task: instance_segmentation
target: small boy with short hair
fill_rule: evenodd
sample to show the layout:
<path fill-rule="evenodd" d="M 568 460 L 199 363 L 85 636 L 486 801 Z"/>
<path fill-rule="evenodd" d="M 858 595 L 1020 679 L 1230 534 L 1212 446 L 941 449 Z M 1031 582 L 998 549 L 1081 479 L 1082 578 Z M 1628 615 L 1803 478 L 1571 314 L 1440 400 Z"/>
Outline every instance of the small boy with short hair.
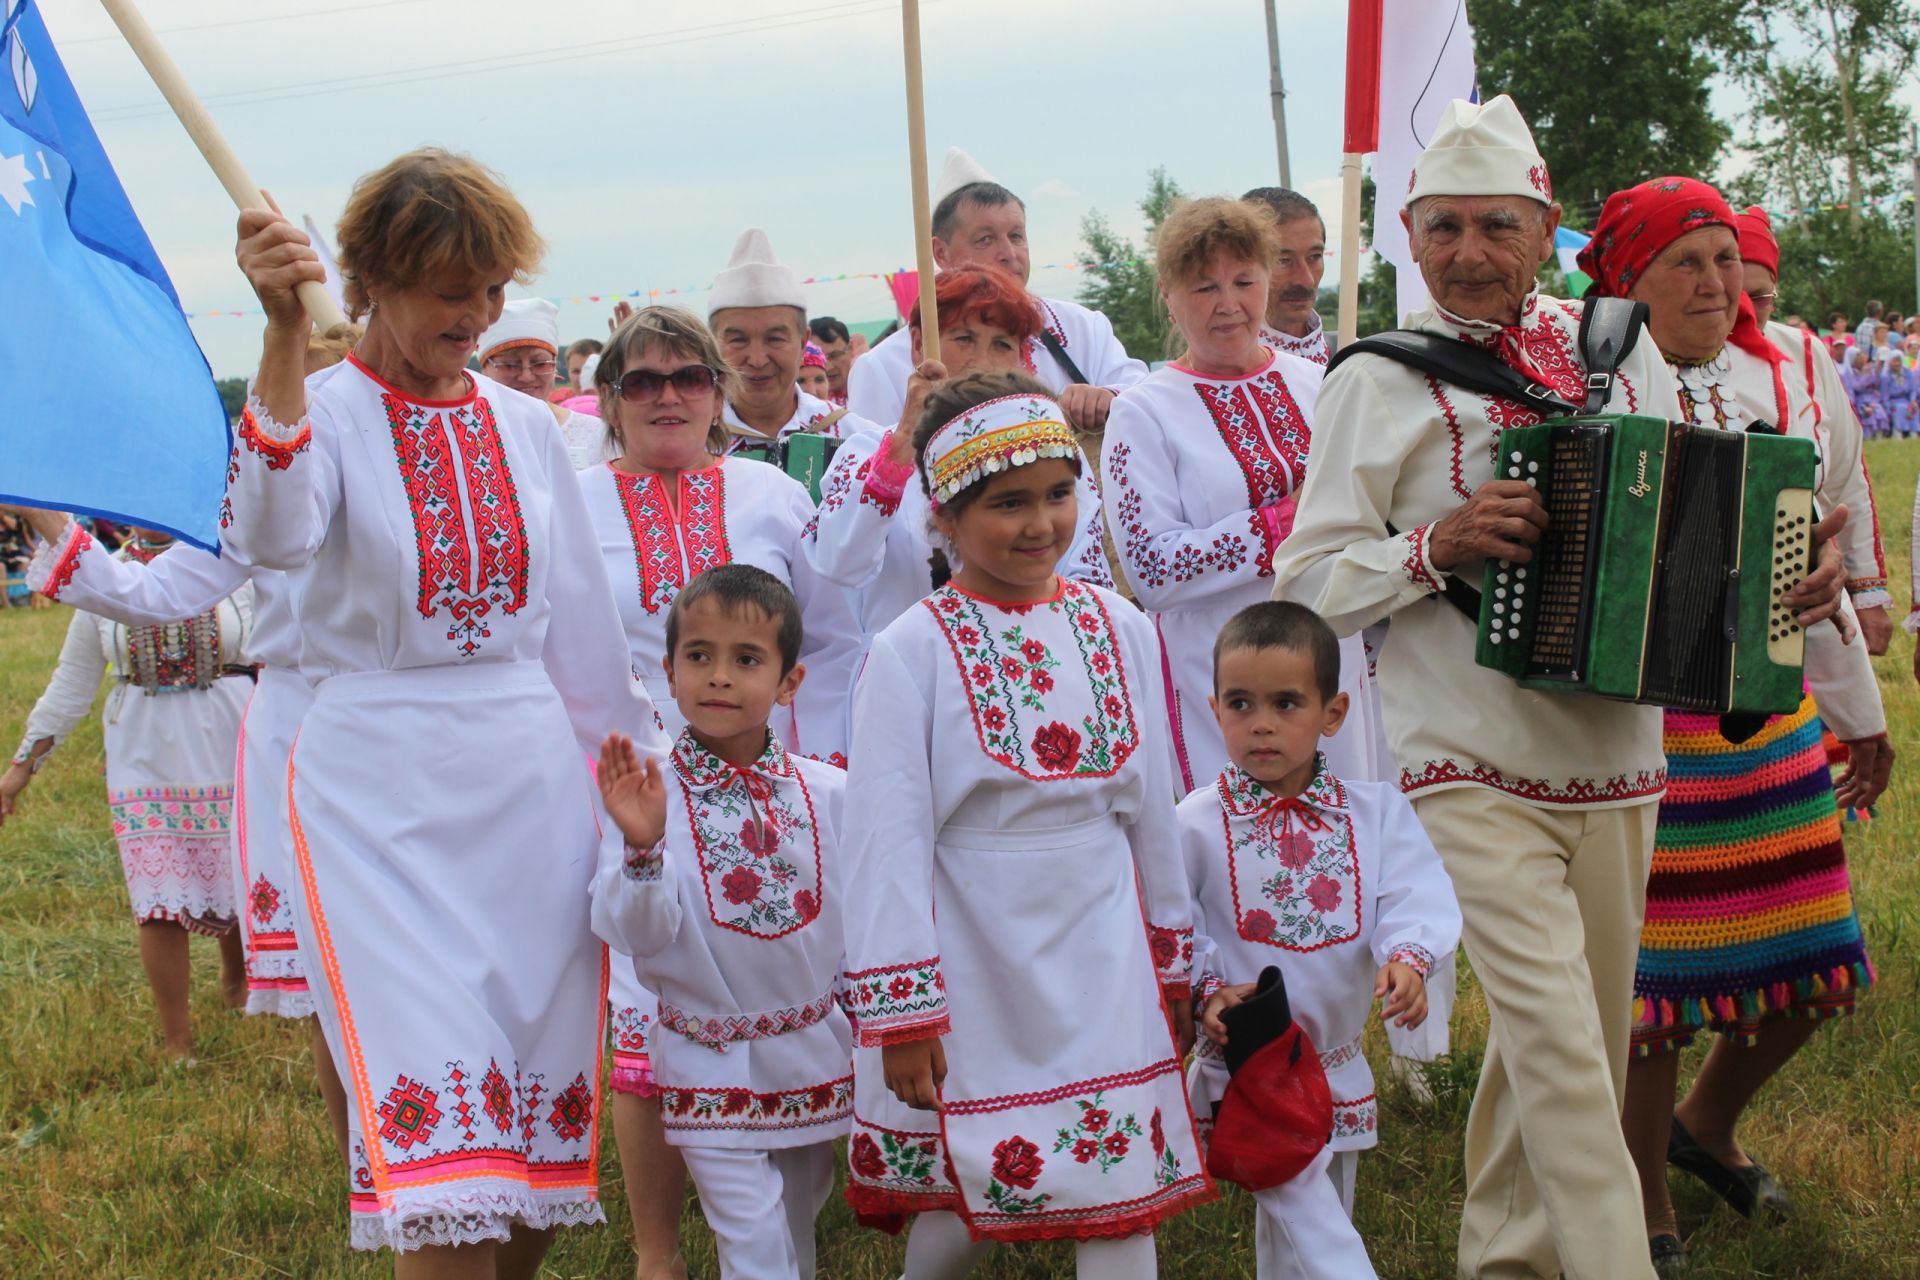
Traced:
<path fill-rule="evenodd" d="M 1246 1000 L 1263 967 L 1280 967 L 1293 1013 L 1318 1051 L 1335 1102 L 1329 1153 L 1292 1181 L 1255 1196 L 1260 1205 L 1256 1242 L 1259 1280 L 1372 1275 L 1351 1222 L 1356 1152 L 1377 1142 L 1377 1109 L 1372 1074 L 1361 1051 L 1361 1034 L 1374 1000 L 1384 998 L 1383 1019 L 1417 1027 L 1427 1014 L 1425 975 L 1458 941 L 1462 922 L 1449 877 L 1404 796 L 1389 782 L 1345 782 L 1329 773 L 1317 742 L 1339 731 L 1349 699 L 1339 692 L 1339 647 L 1331 628 L 1311 610 L 1293 603 L 1264 602 L 1234 614 L 1215 643 L 1213 707 L 1232 761 L 1212 784 L 1198 789 L 1178 806 L 1178 826 L 1195 906 L 1197 1006 L 1204 1036 L 1189 1080 L 1194 1110 L 1205 1126 L 1227 1086 L 1222 1012 Z M 1333 1212 L 1327 1178 L 1345 1213 Z"/>
<path fill-rule="evenodd" d="M 687 722 L 667 763 L 638 759 L 629 738 L 613 734 L 602 747 L 598 780 L 607 812 L 626 838 L 625 858 L 596 875 L 591 909 L 594 930 L 633 959 L 641 980 L 661 997 L 652 1061 L 667 1141 L 681 1149 L 717 1241 L 722 1276 L 730 1280 L 812 1280 L 815 1254 L 814 1220 L 831 1191 L 836 1165 L 832 1141 L 849 1130 L 852 1096 L 850 1028 L 835 998 L 844 955 L 838 840 L 845 776 L 839 769 L 789 754 L 767 727 L 773 708 L 790 704 L 802 680 L 800 611 L 792 591 L 764 570 L 736 563 L 702 572 L 677 596 L 665 627 L 672 694 Z"/>

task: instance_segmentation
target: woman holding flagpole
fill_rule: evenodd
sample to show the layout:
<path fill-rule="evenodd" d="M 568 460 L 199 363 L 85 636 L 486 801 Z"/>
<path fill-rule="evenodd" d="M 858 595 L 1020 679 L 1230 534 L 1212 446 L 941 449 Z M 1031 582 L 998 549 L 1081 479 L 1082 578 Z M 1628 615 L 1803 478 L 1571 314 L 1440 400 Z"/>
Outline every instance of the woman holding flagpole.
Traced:
<path fill-rule="evenodd" d="M 507 282 L 529 278 L 544 249 L 524 209 L 493 174 L 468 159 L 428 148 L 402 156 L 356 183 L 336 236 L 350 311 L 367 317 L 365 335 L 345 364 L 304 377 L 308 321 L 295 289 L 324 274 L 305 236 L 274 212 L 243 212 L 237 255 L 268 316 L 262 365 L 236 434 L 222 534 L 227 551 L 248 564 L 301 572 L 302 641 L 318 683 L 288 763 L 288 816 L 297 867 L 296 914 L 317 960 L 315 1002 L 350 1099 L 352 1244 L 396 1250 L 395 1276 L 520 1279 L 535 1273 L 558 1225 L 604 1221 L 596 1190 L 606 953 L 588 929 L 586 890 L 600 856 L 619 857 L 618 830 L 602 821 L 584 759 L 610 731 L 626 732 L 656 755 L 666 748 L 644 688 L 632 679 L 618 614 L 569 458 L 546 407 L 465 370 L 482 334 L 500 316 Z"/>

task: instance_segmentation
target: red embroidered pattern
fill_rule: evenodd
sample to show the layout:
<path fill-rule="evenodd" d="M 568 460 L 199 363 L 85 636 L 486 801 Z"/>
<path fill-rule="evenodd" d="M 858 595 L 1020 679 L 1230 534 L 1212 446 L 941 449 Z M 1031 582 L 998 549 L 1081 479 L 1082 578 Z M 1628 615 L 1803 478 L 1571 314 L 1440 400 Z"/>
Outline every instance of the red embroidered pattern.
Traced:
<path fill-rule="evenodd" d="M 810 789 L 778 741 L 770 736 L 766 751 L 750 772 L 735 770 L 683 732 L 673 754 L 675 776 L 683 796 L 710 918 L 718 926 L 762 940 L 778 939 L 806 927 L 819 917 L 824 886 L 819 831 Z M 799 805 L 783 792 L 787 782 L 798 788 Z"/>
<path fill-rule="evenodd" d="M 1434 955 L 1428 948 L 1409 943 L 1396 948 L 1389 956 L 1389 963 L 1405 963 L 1423 978 L 1428 976 L 1436 962 Z"/>
<path fill-rule="evenodd" d="M 484 1112 L 499 1133 L 505 1134 L 512 1128 L 514 1112 L 512 1090 L 495 1060 L 490 1059 L 488 1070 L 482 1078 L 479 1087 Z"/>
<path fill-rule="evenodd" d="M 1363 891 L 1358 854 L 1349 815 L 1330 798 L 1344 795 L 1337 782 L 1323 772 L 1315 779 L 1332 783 L 1331 793 L 1322 787 L 1318 803 L 1312 786 L 1302 799 L 1318 812 L 1275 823 L 1270 807 L 1273 800 L 1236 767 L 1228 766 L 1216 784 L 1223 801 L 1222 822 L 1237 932 L 1241 938 L 1302 954 L 1358 940 L 1363 932 Z M 1243 895 L 1243 877 L 1251 883 Z M 1236 819 L 1243 827 L 1236 836 Z"/>
<path fill-rule="evenodd" d="M 861 1045 L 873 1048 L 947 1033 L 949 1020 L 938 956 L 931 958 L 845 974 L 844 1001 L 855 1022 L 856 1039 Z"/>
<path fill-rule="evenodd" d="M 1113 776 L 1131 756 L 1139 741 L 1132 700 L 1113 623 L 1097 593 L 1081 584 L 1063 579 L 1060 596 L 1039 606 L 1065 621 L 1079 651 L 1081 671 L 1062 687 L 1053 673 L 1062 666 L 1047 644 L 1028 632 L 1026 624 L 992 619 L 983 603 L 948 585 L 922 602 L 937 623 L 952 652 L 962 686 L 967 689 L 977 738 L 986 756 L 1033 781 Z M 1079 711 L 1077 727 L 1066 723 Z"/>
<path fill-rule="evenodd" d="M 728 1044 L 767 1039 L 815 1025 L 827 1017 L 835 1005 L 835 997 L 830 993 L 803 1005 L 763 1013 L 702 1016 L 690 1014 L 662 1000 L 660 1006 L 660 1024 L 715 1052 L 724 1052 Z"/>
<path fill-rule="evenodd" d="M 1529 182 L 1541 195 L 1544 200 L 1552 201 L 1552 186 L 1550 176 L 1544 164 L 1537 164 L 1529 167 L 1528 174 Z"/>
<path fill-rule="evenodd" d="M 57 601 L 61 593 L 70 585 L 86 552 L 94 546 L 94 539 L 88 531 L 76 523 L 72 527 L 66 546 L 53 566 L 41 593 L 46 598 Z"/>
<path fill-rule="evenodd" d="M 506 614 L 515 614 L 527 603 L 529 551 L 524 518 L 500 434 L 487 399 L 478 396 L 468 405 L 437 409 L 405 401 L 390 392 L 381 393 L 414 525 L 418 563 L 418 613 L 431 620 L 444 608 L 448 613 L 448 636 L 463 656 L 472 656 L 491 635 L 488 619 L 496 605 Z"/>
<path fill-rule="evenodd" d="M 288 469 L 296 456 L 307 449 L 311 441 L 311 422 L 303 418 L 298 430 L 292 438 L 282 443 L 264 434 L 249 402 L 243 411 L 235 433 L 237 442 L 261 457 L 268 469 L 274 471 Z"/>
<path fill-rule="evenodd" d="M 1443 590 L 1442 583 L 1428 570 L 1425 546 L 1430 525 L 1421 525 L 1408 534 L 1408 552 L 1403 567 L 1410 580 L 1430 593 L 1436 594 Z"/>
<path fill-rule="evenodd" d="M 1377 1095 L 1369 1094 L 1359 1099 L 1334 1101 L 1334 1124 L 1332 1139 L 1362 1137 L 1375 1133 L 1378 1125 L 1378 1112 Z"/>
<path fill-rule="evenodd" d="M 1250 513 L 1251 542 L 1240 534 L 1222 533 L 1206 548 L 1187 541 L 1178 546 L 1170 558 L 1155 546 L 1155 533 L 1141 521 L 1144 500 L 1139 490 L 1131 486 L 1127 477 L 1131 451 L 1123 441 L 1109 446 L 1107 467 L 1121 494 L 1116 512 L 1122 525 L 1118 546 L 1137 587 L 1157 588 L 1168 581 L 1187 582 L 1209 571 L 1232 573 L 1248 562 L 1250 545 L 1265 547 L 1264 525 L 1256 514 Z M 1271 576 L 1271 560 L 1261 559 L 1259 576 Z"/>
<path fill-rule="evenodd" d="M 585 1136 L 592 1124 L 594 1116 L 594 1102 L 593 1091 L 582 1072 L 576 1079 L 557 1095 L 547 1117 L 547 1121 L 555 1136 L 564 1141 L 576 1141 Z"/>
<path fill-rule="evenodd" d="M 1310 435 L 1306 422 L 1279 372 L 1272 369 L 1248 381 L 1231 384 L 1195 383 L 1195 389 L 1245 479 L 1250 507 L 1257 508 L 1278 501 L 1305 480 Z"/>
<path fill-rule="evenodd" d="M 788 1090 L 764 1092 L 742 1087 L 708 1087 L 661 1085 L 659 1097 L 663 1122 L 669 1130 L 755 1130 L 788 1129 L 838 1123 L 851 1113 L 854 1078 L 850 1075 L 819 1084 Z"/>
<path fill-rule="evenodd" d="M 268 923 L 278 908 L 280 900 L 280 892 L 264 875 L 259 875 L 251 888 L 249 898 L 252 914 L 256 922 L 263 927 Z"/>
<path fill-rule="evenodd" d="M 1410 795 L 1425 788 L 1458 783 L 1479 784 L 1539 803 L 1584 804 L 1627 801 L 1658 796 L 1666 787 L 1666 770 L 1642 771 L 1634 775 L 1617 775 L 1607 779 L 1573 778 L 1560 785 L 1548 780 L 1507 775 L 1487 764 L 1476 762 L 1469 764 L 1450 759 L 1429 760 L 1418 770 L 1402 769 L 1400 790 Z"/>
<path fill-rule="evenodd" d="M 698 471 L 682 473 L 679 479 L 679 509 L 677 515 L 668 501 L 665 485 L 657 476 L 613 471 L 635 551 L 641 602 L 650 615 L 668 608 L 685 584 L 704 570 L 732 562 L 725 521 L 725 484 L 722 464 Z"/>
<path fill-rule="evenodd" d="M 417 1143 L 424 1145 L 431 1141 L 434 1127 L 443 1117 L 437 1106 L 438 1093 L 401 1074 L 376 1111 L 382 1121 L 379 1137 L 404 1151 Z"/>
<path fill-rule="evenodd" d="M 858 1213 L 914 1212 L 927 1208 L 929 1200 L 948 1200 L 956 1193 L 946 1176 L 946 1156 L 939 1132 L 913 1132 L 888 1129 L 868 1123 L 855 1111 L 853 1136 L 849 1148 L 849 1176 L 848 1199 Z M 891 1196 L 913 1197 L 906 1203 L 884 1197 Z"/>
<path fill-rule="evenodd" d="M 1164 985 L 1187 985 L 1192 962 L 1194 930 L 1190 927 L 1177 929 L 1148 924 L 1149 945 L 1159 981 Z"/>
<path fill-rule="evenodd" d="M 943 1111 L 947 1116 L 986 1114 L 1048 1104 L 1082 1095 L 1149 1083 L 1169 1073 L 1179 1073 L 1182 1063 L 1171 1057 L 1137 1070 L 1069 1083 L 1042 1091 L 974 1099 L 943 1100 Z"/>

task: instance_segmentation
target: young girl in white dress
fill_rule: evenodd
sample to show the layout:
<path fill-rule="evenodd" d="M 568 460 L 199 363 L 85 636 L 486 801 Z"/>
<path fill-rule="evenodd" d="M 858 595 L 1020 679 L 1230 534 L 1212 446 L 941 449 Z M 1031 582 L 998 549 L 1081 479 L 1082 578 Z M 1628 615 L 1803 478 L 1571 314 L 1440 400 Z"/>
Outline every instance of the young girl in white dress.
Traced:
<path fill-rule="evenodd" d="M 1180 1068 L 1190 1034 L 1191 907 L 1176 847 L 1169 757 L 1153 740 L 1164 715 L 1150 625 L 1121 597 L 1057 574 L 1078 529 L 1076 446 L 1057 404 L 1026 377 L 977 375 L 944 385 L 930 397 L 916 433 L 922 482 L 953 578 L 876 636 L 856 692 L 847 827 L 848 1000 L 858 1042 L 849 1200 L 864 1217 L 920 1212 L 907 1247 L 907 1280 L 942 1280 L 969 1272 L 993 1240 L 1075 1239 L 1080 1276 L 1125 1280 L 1155 1274 L 1153 1227 L 1215 1194 L 1201 1162 Z"/>

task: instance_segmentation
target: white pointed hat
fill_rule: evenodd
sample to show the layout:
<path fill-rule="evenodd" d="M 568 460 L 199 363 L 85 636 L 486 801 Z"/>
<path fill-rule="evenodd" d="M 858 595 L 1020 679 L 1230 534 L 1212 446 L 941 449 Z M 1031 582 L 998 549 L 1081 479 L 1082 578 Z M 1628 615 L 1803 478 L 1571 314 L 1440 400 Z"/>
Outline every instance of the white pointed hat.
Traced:
<path fill-rule="evenodd" d="M 498 320 L 482 336 L 478 349 L 482 360 L 499 350 L 527 346 L 544 347 L 548 352 L 557 354 L 559 333 L 557 305 L 540 297 L 508 300 Z"/>
<path fill-rule="evenodd" d="M 1502 94 L 1481 105 L 1458 99 L 1448 102 L 1432 140 L 1415 163 L 1406 203 L 1431 195 L 1480 196 L 1519 196 L 1551 203 L 1552 181 L 1528 125 L 1510 96 Z"/>
<path fill-rule="evenodd" d="M 765 232 L 756 227 L 740 234 L 727 267 L 715 277 L 709 300 L 709 318 L 723 309 L 784 305 L 806 310 L 805 291 L 798 273 L 776 260 Z"/>
<path fill-rule="evenodd" d="M 588 355 L 583 361 L 579 377 L 578 394 L 590 393 L 597 389 L 597 371 L 602 359 L 602 354 L 596 352 Z"/>
<path fill-rule="evenodd" d="M 952 147 L 947 152 L 943 166 L 933 187 L 932 204 L 935 208 L 950 196 L 965 187 L 981 183 L 998 183 L 996 179 L 991 175 L 970 155 L 958 147 Z"/>

